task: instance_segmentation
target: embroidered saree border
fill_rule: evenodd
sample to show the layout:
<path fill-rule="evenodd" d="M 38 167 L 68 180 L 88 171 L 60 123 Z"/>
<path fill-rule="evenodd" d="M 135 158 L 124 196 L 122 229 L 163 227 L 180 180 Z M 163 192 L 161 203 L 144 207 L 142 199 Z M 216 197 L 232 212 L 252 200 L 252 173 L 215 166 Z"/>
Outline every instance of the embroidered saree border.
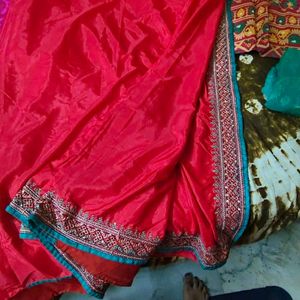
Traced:
<path fill-rule="evenodd" d="M 243 133 L 243 123 L 241 109 L 241 105 L 236 77 L 236 70 L 233 38 L 232 17 L 230 10 L 231 1 L 227 1 L 226 13 L 220 25 L 216 41 L 216 45 L 212 56 L 210 68 L 208 72 L 208 78 L 211 113 L 211 124 L 212 132 L 211 136 L 214 165 L 215 180 L 214 189 L 216 207 L 217 223 L 219 234 L 219 247 L 213 248 L 205 248 L 199 237 L 184 235 L 178 236 L 170 234 L 163 242 L 162 246 L 158 249 L 164 252 L 168 252 L 172 249 L 177 251 L 184 250 L 191 250 L 198 260 L 204 269 L 212 269 L 218 267 L 223 264 L 226 260 L 229 250 L 226 246 L 230 247 L 231 241 L 237 241 L 241 236 L 246 228 L 249 219 L 250 209 L 250 199 L 247 166 L 248 166 L 246 148 Z M 240 209 L 242 202 L 244 206 L 244 211 Z"/>
<path fill-rule="evenodd" d="M 233 238 L 233 241 L 236 242 L 240 239 L 244 232 L 248 224 L 250 216 L 250 192 L 248 170 L 248 160 L 245 137 L 244 136 L 244 128 L 243 123 L 242 104 L 237 79 L 236 63 L 235 59 L 234 38 L 233 17 L 231 11 L 231 6 L 232 0 L 226 1 L 226 8 L 227 16 L 226 20 L 228 23 L 228 33 L 227 46 L 229 50 L 230 65 L 229 69 L 230 73 L 230 77 L 229 81 L 231 85 L 232 89 L 232 99 L 234 99 L 233 104 L 235 111 L 236 120 L 237 124 L 237 134 L 239 141 L 241 160 L 239 169 L 241 173 L 241 181 L 243 181 L 242 189 L 243 193 L 244 214 L 241 220 L 241 225 L 239 229 Z M 218 87 L 222 90 L 222 86 Z"/>
<path fill-rule="evenodd" d="M 226 260 L 232 240 L 237 240 L 243 232 L 248 221 L 249 211 L 249 203 L 246 154 L 242 131 L 242 120 L 237 86 L 231 81 L 235 79 L 234 55 L 229 38 L 232 34 L 230 16 L 227 5 L 227 17 L 224 17 L 220 27 L 208 77 L 211 112 L 212 139 L 213 145 L 212 151 L 213 155 L 215 179 L 214 188 L 216 207 L 217 228 L 219 233 L 218 247 L 210 248 L 206 247 L 202 242 L 200 237 L 183 234 L 179 235 L 168 233 L 163 240 L 138 232 L 126 229 L 99 219 L 94 219 L 83 212 L 79 212 L 73 207 L 65 202 L 51 191 L 44 193 L 32 182 L 28 182 L 16 196 L 7 208 L 8 212 L 20 220 L 26 228 L 21 231 L 21 235 L 39 238 L 48 249 L 63 265 L 67 267 L 80 282 L 89 294 L 100 298 L 107 285 L 101 278 L 96 278 L 84 269 L 77 265 L 64 253 L 55 247 L 55 242 L 59 240 L 73 247 L 99 256 L 109 260 L 130 264 L 142 265 L 156 252 L 164 252 L 173 253 L 182 250 L 192 252 L 204 268 L 216 268 Z"/>
<path fill-rule="evenodd" d="M 49 192 L 42 194 L 39 188 L 32 182 L 28 182 L 15 197 L 9 206 L 13 209 L 24 215 L 29 222 L 33 216 L 38 217 L 41 222 L 53 230 L 57 238 L 81 250 L 89 252 L 111 260 L 116 260 L 122 263 L 135 264 L 144 264 L 148 258 L 160 241 L 158 238 L 144 235 L 146 233 L 141 233 L 119 227 L 114 223 L 108 223 L 100 218 L 95 220 L 91 215 L 91 217 L 81 211 L 79 212 L 71 205 L 66 203 L 53 192 Z M 116 259 L 112 259 L 115 255 Z"/>
<path fill-rule="evenodd" d="M 51 230 L 48 226 L 41 222 L 36 227 L 36 216 L 32 216 L 30 219 L 25 216 L 18 211 L 14 209 L 9 205 L 6 210 L 12 215 L 25 225 L 28 231 L 30 231 L 30 236 L 40 240 L 40 241 L 64 267 L 66 267 L 81 284 L 82 286 L 89 295 L 102 299 L 105 292 L 109 285 L 109 284 L 100 278 L 96 278 L 94 275 L 89 273 L 86 269 L 79 265 L 70 258 L 67 254 L 62 252 L 59 248 L 55 246 L 56 236 L 55 231 Z M 56 278 L 56 280 L 60 280 L 60 278 Z"/>

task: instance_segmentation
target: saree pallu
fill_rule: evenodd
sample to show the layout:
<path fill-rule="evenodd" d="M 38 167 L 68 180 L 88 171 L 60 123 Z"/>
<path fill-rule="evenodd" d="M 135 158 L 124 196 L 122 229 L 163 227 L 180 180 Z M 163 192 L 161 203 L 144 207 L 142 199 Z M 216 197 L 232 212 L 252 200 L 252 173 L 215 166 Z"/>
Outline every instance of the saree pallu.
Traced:
<path fill-rule="evenodd" d="M 300 49 L 300 2 L 297 0 L 233 0 L 231 8 L 233 14 L 235 49 L 236 53 L 242 53 L 254 50 L 259 52 L 262 56 L 277 57 L 281 57 L 286 48 L 296 48 Z"/>
<path fill-rule="evenodd" d="M 245 152 L 237 87 L 231 80 L 235 73 L 233 48 L 229 44 L 230 19 L 224 17 L 217 32 L 224 8 L 224 2 L 198 1 L 46 1 L 24 0 L 11 2 L 1 36 L 0 62 L 1 140 L 0 154 L 1 176 L 1 204 L 3 208 L 12 199 L 6 210 L 9 214 L 2 212 L 1 232 L 6 244 L 3 254 L 6 260 L 7 287 L 13 276 L 18 277 L 20 288 L 57 283 L 56 290 L 64 291 L 64 282 L 68 282 L 68 290 L 79 290 L 75 277 L 90 296 L 102 297 L 109 284 L 129 286 L 139 268 L 154 256 L 182 256 L 196 260 L 205 268 L 216 268 L 225 262 L 232 242 L 240 237 L 247 223 L 249 212 Z M 18 292 L 7 291 L 8 297 Z M 22 240 L 17 238 L 19 228 Z"/>

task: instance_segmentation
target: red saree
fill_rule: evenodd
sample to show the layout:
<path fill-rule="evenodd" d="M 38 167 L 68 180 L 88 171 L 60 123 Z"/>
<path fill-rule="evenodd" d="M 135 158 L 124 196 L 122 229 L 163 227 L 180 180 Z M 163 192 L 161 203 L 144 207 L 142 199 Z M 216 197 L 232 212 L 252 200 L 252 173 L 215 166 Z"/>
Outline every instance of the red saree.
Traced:
<path fill-rule="evenodd" d="M 79 289 L 75 277 L 90 295 L 101 297 L 109 284 L 130 285 L 139 268 L 154 256 L 180 255 L 199 261 L 204 268 L 214 268 L 225 262 L 232 242 L 242 234 L 248 218 L 246 163 L 237 90 L 231 80 L 234 74 L 233 57 L 228 40 L 229 23 L 224 18 L 217 40 L 218 47 L 212 52 L 224 6 L 224 1 L 144 1 L 128 0 L 50 1 L 26 0 L 11 2 L 0 38 L 0 71 L 1 133 L 0 164 L 1 204 L 10 214 L 1 211 L 3 239 L 6 244 L 3 254 L 6 282 L 0 285 L 7 297 L 12 297 L 25 288 L 44 283 L 48 287 L 57 281 L 55 292 Z M 212 54 L 211 72 L 206 75 Z M 20 234 L 23 240 L 16 237 L 21 222 Z"/>

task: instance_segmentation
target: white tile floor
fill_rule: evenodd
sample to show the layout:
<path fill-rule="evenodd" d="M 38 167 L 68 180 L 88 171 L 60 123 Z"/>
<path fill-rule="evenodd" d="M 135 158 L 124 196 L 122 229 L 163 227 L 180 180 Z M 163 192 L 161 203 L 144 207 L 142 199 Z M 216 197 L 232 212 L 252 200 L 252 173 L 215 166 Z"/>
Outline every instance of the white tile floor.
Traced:
<path fill-rule="evenodd" d="M 182 276 L 187 272 L 192 272 L 204 280 L 207 284 L 212 295 L 272 285 L 278 285 L 284 288 L 290 293 L 294 300 L 300 300 L 300 220 L 266 239 L 256 243 L 233 248 L 227 263 L 222 267 L 216 270 L 210 271 L 204 271 L 195 263 L 189 261 L 176 263 L 171 265 L 154 269 L 145 268 L 140 271 L 134 282 L 132 287 L 126 288 L 111 287 L 107 292 L 104 298 L 106 300 L 170 300 L 182 300 Z M 63 296 L 61 300 L 90 300 L 95 298 L 79 295 L 69 294 Z"/>

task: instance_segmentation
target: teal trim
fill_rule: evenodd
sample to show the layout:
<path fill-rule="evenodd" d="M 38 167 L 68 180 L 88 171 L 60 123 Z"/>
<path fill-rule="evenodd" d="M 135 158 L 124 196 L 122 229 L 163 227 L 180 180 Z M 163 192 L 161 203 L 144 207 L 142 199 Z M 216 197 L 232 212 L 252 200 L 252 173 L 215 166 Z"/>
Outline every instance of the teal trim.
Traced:
<path fill-rule="evenodd" d="M 234 40 L 233 31 L 232 16 L 230 6 L 232 0 L 227 0 L 226 7 L 226 15 L 229 26 L 229 33 L 230 57 L 232 73 L 232 79 L 234 90 L 235 97 L 236 101 L 236 109 L 238 121 L 238 132 L 241 150 L 242 158 L 242 169 L 243 176 L 245 196 L 245 205 L 244 218 L 241 227 L 234 237 L 234 242 L 238 241 L 244 232 L 247 226 L 249 220 L 250 212 L 250 193 L 249 189 L 248 168 L 248 163 L 246 147 L 245 141 L 243 133 L 243 119 L 242 112 L 240 95 L 238 86 L 237 82 L 235 57 L 234 48 Z M 159 248 L 158 251 L 164 253 L 170 253 L 180 251 L 190 251 L 197 258 L 198 262 L 202 268 L 206 270 L 210 270 L 218 268 L 225 264 L 227 262 L 220 263 L 213 266 L 208 266 L 203 263 L 197 252 L 194 247 L 188 246 L 187 247 L 169 248 Z"/>
<path fill-rule="evenodd" d="M 250 195 L 248 173 L 248 163 L 246 147 L 243 131 L 243 119 L 242 112 L 240 95 L 238 86 L 237 82 L 236 69 L 235 55 L 234 48 L 234 40 L 232 19 L 231 6 L 231 0 L 227 0 L 226 7 L 226 14 L 229 26 L 230 56 L 231 59 L 232 77 L 233 84 L 236 101 L 236 110 L 238 118 L 239 132 L 238 131 L 239 137 L 242 157 L 242 161 L 245 197 L 244 196 L 245 205 L 244 218 L 241 227 L 234 237 L 234 242 L 238 241 L 244 232 L 247 226 L 249 220 L 250 212 Z"/>
<path fill-rule="evenodd" d="M 30 232 L 31 233 L 27 232 L 26 233 L 24 232 L 20 232 L 19 237 L 22 239 L 35 240 L 37 239 L 34 234 Z"/>
<path fill-rule="evenodd" d="M 21 239 L 30 240 L 37 240 L 37 239 L 32 233 L 28 234 L 30 233 L 20 233 L 19 236 Z"/>
<path fill-rule="evenodd" d="M 27 288 L 29 288 L 43 284 L 48 283 L 53 283 L 61 281 L 65 279 L 70 279 L 74 276 L 64 276 L 64 277 L 49 279 L 40 280 L 32 283 L 27 286 Z"/>
<path fill-rule="evenodd" d="M 117 256 L 109 254 L 93 248 L 89 246 L 84 245 L 74 241 L 58 232 L 53 228 L 50 227 L 41 221 L 41 219 L 36 215 L 31 215 L 27 217 L 27 223 L 23 222 L 25 226 L 26 225 L 31 222 L 31 226 L 42 229 L 46 233 L 52 237 L 52 242 L 54 243 L 59 240 L 68 245 L 75 248 L 83 251 L 89 253 L 96 255 L 105 259 L 125 264 L 140 265 L 144 265 L 148 260 L 136 260 Z M 6 210 L 11 213 L 10 209 L 16 210 L 9 205 Z"/>
<path fill-rule="evenodd" d="M 38 227 L 34 224 L 30 218 L 23 215 L 18 211 L 9 205 L 6 209 L 6 211 L 16 218 L 30 229 L 35 236 L 39 238 L 42 243 L 56 259 L 72 273 L 81 284 L 87 293 L 92 296 L 102 299 L 104 295 L 92 290 L 85 280 L 78 271 L 78 270 L 73 267 L 60 253 L 53 245 L 56 241 L 51 235 L 46 237 L 41 233 L 44 231 L 40 232 Z"/>

